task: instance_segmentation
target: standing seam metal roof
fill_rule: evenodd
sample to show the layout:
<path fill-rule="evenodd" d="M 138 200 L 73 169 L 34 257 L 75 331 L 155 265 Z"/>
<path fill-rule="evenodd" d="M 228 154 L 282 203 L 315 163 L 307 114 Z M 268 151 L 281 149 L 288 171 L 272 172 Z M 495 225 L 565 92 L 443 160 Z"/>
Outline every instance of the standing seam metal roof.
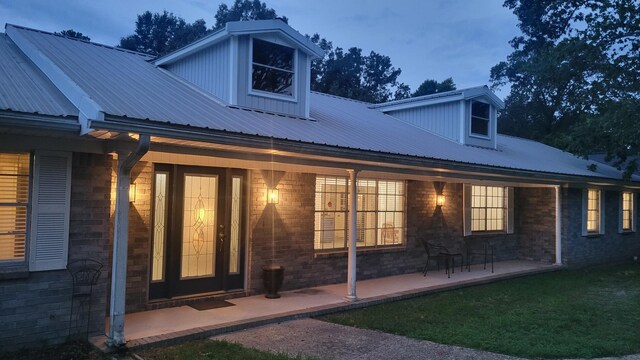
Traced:
<path fill-rule="evenodd" d="M 209 95 L 158 69 L 142 56 L 110 48 L 21 28 L 16 29 L 58 66 L 75 82 L 109 115 L 203 128 L 350 148 L 505 168 L 594 177 L 622 178 L 619 170 L 600 164 L 596 172 L 586 169 L 590 162 L 537 142 L 501 135 L 497 137 L 498 150 L 466 146 L 445 139 L 371 108 L 370 104 L 318 93 L 310 93 L 311 117 L 318 121 L 312 121 L 222 106 Z"/>
<path fill-rule="evenodd" d="M 46 77 L 16 46 L 5 33 L 0 33 L 0 110 L 7 110 L 27 113 L 56 116 L 69 116 L 77 117 L 78 111 Z"/>

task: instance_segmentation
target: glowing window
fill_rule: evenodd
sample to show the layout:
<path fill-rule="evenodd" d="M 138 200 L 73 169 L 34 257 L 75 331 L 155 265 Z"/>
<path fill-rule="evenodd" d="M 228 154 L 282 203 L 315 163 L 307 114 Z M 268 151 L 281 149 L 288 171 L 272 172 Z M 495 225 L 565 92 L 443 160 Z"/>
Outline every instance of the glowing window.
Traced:
<path fill-rule="evenodd" d="M 599 190 L 589 189 L 587 199 L 587 233 L 600 233 L 600 197 L 601 195 Z"/>
<path fill-rule="evenodd" d="M 0 261 L 21 261 L 25 259 L 25 252 L 27 228 L 27 217 L 29 201 L 30 153 L 0 153 Z"/>
<path fill-rule="evenodd" d="M 471 203 L 471 229 L 473 232 L 488 231 L 504 231 L 506 227 L 506 216 L 508 200 L 506 188 L 502 187 L 488 186 L 476 186 L 472 186 Z"/>
<path fill-rule="evenodd" d="M 633 193 L 629 192 L 622 192 L 622 231 L 633 231 L 634 205 L 634 201 Z"/>

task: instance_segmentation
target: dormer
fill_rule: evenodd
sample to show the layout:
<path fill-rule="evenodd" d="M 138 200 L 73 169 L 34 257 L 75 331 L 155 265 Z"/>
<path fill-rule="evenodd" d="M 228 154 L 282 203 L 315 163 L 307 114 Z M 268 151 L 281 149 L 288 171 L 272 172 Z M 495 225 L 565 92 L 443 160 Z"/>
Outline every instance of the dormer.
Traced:
<path fill-rule="evenodd" d="M 324 55 L 323 50 L 281 20 L 231 21 L 225 27 L 174 52 L 155 60 L 155 65 L 161 67 L 207 92 L 229 105 L 298 117 L 309 118 L 310 76 L 311 61 Z"/>
<path fill-rule="evenodd" d="M 461 144 L 492 148 L 496 149 L 497 121 L 497 111 L 504 108 L 504 103 L 486 86 L 476 87 L 428 95 L 373 105 L 371 107 L 402 120 L 413 124 L 426 130 Z"/>

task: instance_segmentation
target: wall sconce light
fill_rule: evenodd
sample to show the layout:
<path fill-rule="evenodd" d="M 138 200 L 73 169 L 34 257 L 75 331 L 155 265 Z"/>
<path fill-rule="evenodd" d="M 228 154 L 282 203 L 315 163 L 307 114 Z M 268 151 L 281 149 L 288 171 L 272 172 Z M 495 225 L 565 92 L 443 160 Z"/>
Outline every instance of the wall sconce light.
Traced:
<path fill-rule="evenodd" d="M 278 204 L 279 202 L 279 190 L 275 188 L 271 189 L 268 189 L 267 192 L 267 203 L 270 204 Z"/>
<path fill-rule="evenodd" d="M 136 199 L 136 185 L 135 183 L 131 183 L 129 189 L 129 201 L 130 203 L 134 203 Z"/>
<path fill-rule="evenodd" d="M 445 203 L 445 196 L 443 194 L 440 194 L 436 195 L 436 205 L 439 206 L 443 206 Z"/>

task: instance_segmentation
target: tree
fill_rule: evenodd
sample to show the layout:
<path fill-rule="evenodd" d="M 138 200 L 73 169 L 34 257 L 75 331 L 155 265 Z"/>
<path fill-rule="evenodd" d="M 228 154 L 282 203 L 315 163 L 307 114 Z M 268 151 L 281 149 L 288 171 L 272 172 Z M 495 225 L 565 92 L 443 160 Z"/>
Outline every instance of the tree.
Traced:
<path fill-rule="evenodd" d="M 456 90 L 456 86 L 452 78 L 450 77 L 440 82 L 436 80 L 430 79 L 425 80 L 416 90 L 411 96 L 414 97 L 449 91 Z"/>
<path fill-rule="evenodd" d="M 90 37 L 86 36 L 82 33 L 76 31 L 72 29 L 67 29 L 69 30 L 65 30 L 58 32 L 54 32 L 55 35 L 59 35 L 71 38 L 74 38 L 86 41 L 91 41 Z"/>
<path fill-rule="evenodd" d="M 324 58 L 317 60 L 312 64 L 311 73 L 311 86 L 312 90 L 372 103 L 378 103 L 408 97 L 410 90 L 406 84 L 398 82 L 398 77 L 401 73 L 401 69 L 393 67 L 390 57 L 372 51 L 367 55 L 362 55 L 362 48 L 352 47 L 345 51 L 342 47 L 333 48 L 333 44 L 315 33 L 310 40 L 325 50 Z"/>
<path fill-rule="evenodd" d="M 640 3 L 636 0 L 569 0 L 565 1 L 547 0 L 506 0 L 504 4 L 517 15 L 522 34 L 510 41 L 513 51 L 506 60 L 493 67 L 491 73 L 493 88 L 511 84 L 511 93 L 506 100 L 506 108 L 500 116 L 499 130 L 506 133 L 533 138 L 581 155 L 603 151 L 617 164 L 626 166 L 627 177 L 636 166 L 635 162 L 625 162 L 629 156 L 637 155 L 640 149 L 640 124 L 631 120 L 640 110 Z"/>
<path fill-rule="evenodd" d="M 230 9 L 225 3 L 220 4 L 215 15 L 216 22 L 213 28 L 218 29 L 224 27 L 227 22 L 234 21 L 261 20 L 279 19 L 286 23 L 289 21 L 286 17 L 279 17 L 274 9 L 267 7 L 266 3 L 256 0 L 236 0 Z"/>
<path fill-rule="evenodd" d="M 172 13 L 165 11 L 161 13 L 153 13 L 148 11 L 137 16 L 136 29 L 134 34 L 121 38 L 120 47 L 131 50 L 147 53 L 151 55 L 158 56 L 168 53 L 186 45 L 207 34 L 207 30 L 205 21 L 200 19 L 189 25 L 184 19 L 176 16 Z"/>

